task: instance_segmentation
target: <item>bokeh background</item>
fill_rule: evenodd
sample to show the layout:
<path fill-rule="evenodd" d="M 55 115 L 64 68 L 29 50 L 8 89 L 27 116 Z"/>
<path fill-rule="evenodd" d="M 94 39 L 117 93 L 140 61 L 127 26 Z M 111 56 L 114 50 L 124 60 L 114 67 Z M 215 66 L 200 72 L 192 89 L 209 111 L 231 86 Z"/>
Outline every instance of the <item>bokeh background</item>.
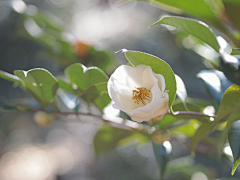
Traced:
<path fill-rule="evenodd" d="M 124 48 L 146 52 L 157 56 L 169 63 L 175 73 L 179 75 L 185 83 L 189 96 L 209 100 L 204 84 L 196 75 L 200 70 L 207 69 L 206 64 L 196 52 L 209 57 L 217 58 L 216 54 L 203 48 L 190 50 L 194 45 L 195 38 L 182 32 L 177 31 L 173 28 L 160 26 L 147 27 L 163 16 L 173 14 L 160 9 L 145 2 L 134 2 L 118 5 L 116 0 L 7 0 L 0 0 L 0 69 L 13 74 L 13 70 L 28 70 L 34 68 L 44 68 L 50 71 L 53 75 L 61 77 L 65 67 L 73 63 L 79 62 L 87 66 L 98 66 L 109 75 L 113 72 L 116 67 L 127 62 L 123 54 L 113 54 L 117 51 Z M 119 147 L 100 157 L 95 156 L 93 141 L 94 135 L 103 123 L 93 124 L 83 117 L 80 121 L 74 116 L 61 117 L 57 116 L 53 122 L 49 125 L 34 122 L 35 113 L 5 113 L 0 115 L 0 180 L 137 180 L 159 179 L 159 174 L 153 151 L 151 142 L 140 145 L 133 141 L 129 146 Z M 190 156 L 190 151 L 185 144 L 187 140 L 184 136 L 180 136 L 172 145 L 173 153 L 169 167 L 173 169 L 184 165 L 185 169 L 179 170 L 166 177 L 166 179 L 183 180 L 187 179 L 196 180 L 202 180 L 215 179 L 219 177 L 230 177 L 231 163 L 227 157 L 223 157 L 220 163 L 215 152 L 207 147 L 202 146 L 194 158 Z M 0 79 L 0 101 L 16 104 L 26 104 L 37 108 L 41 108 L 36 101 L 30 98 L 29 94 L 13 83 Z M 75 106 L 73 97 L 60 91 L 59 101 L 63 102 L 60 108 L 65 111 L 71 111 Z M 105 112 L 115 116 L 119 112 L 109 107 Z M 86 104 L 82 102 L 80 108 L 80 112 L 87 112 Z M 100 113 L 96 108 L 90 107 L 95 115 Z M 239 178 L 239 172 L 234 175 Z"/>

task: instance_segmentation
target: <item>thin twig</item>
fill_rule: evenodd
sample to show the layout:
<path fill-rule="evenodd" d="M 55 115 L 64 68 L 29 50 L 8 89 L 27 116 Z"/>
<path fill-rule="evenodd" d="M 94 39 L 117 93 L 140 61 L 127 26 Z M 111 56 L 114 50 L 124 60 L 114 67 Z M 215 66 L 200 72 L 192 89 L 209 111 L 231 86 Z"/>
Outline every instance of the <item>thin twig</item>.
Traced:
<path fill-rule="evenodd" d="M 132 121 L 126 120 L 122 118 L 116 117 L 109 117 L 105 115 L 102 115 L 104 116 L 90 114 L 77 112 L 66 112 L 50 111 L 52 112 L 47 112 L 54 115 L 61 115 L 66 116 L 71 115 L 80 116 L 78 115 L 84 116 L 88 116 L 97 118 L 101 119 L 103 123 L 107 124 L 113 127 L 116 127 L 121 129 L 130 130 L 135 130 L 140 131 L 145 134 L 149 134 L 149 131 L 151 131 L 151 127 L 147 125 L 140 124 Z M 175 115 L 188 115 L 206 117 L 211 117 L 216 118 L 216 115 L 212 115 L 212 116 L 205 114 L 197 112 L 187 111 L 179 111 L 181 112 L 176 112 Z M 36 109 L 29 109 L 31 110 L 26 110 L 20 112 L 45 112 L 44 110 Z M 170 112 L 166 114 L 168 114 L 172 115 Z"/>
<path fill-rule="evenodd" d="M 216 115 L 208 115 L 203 113 L 190 111 L 179 111 L 174 115 L 189 115 L 196 116 L 207 117 L 211 117 L 216 118 Z M 65 112 L 51 111 L 53 112 L 48 112 L 48 113 L 56 115 L 66 115 L 64 116 L 69 115 L 88 115 L 96 117 L 100 117 L 102 116 L 96 115 L 83 113 L 75 112 Z M 26 112 L 36 112 L 40 111 L 44 112 L 44 110 L 36 109 L 32 109 L 28 111 L 23 111 Z M 170 112 L 166 114 L 173 115 Z"/>

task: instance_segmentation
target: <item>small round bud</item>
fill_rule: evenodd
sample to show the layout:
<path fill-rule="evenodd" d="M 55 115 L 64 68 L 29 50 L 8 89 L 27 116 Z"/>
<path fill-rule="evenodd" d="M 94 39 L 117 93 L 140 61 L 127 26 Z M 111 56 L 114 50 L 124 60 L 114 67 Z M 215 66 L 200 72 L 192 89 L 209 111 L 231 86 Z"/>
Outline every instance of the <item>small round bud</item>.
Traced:
<path fill-rule="evenodd" d="M 168 133 L 165 131 L 155 131 L 151 136 L 152 141 L 156 144 L 158 145 L 162 145 L 165 141 L 169 141 L 170 137 Z"/>
<path fill-rule="evenodd" d="M 37 112 L 35 113 L 33 118 L 36 123 L 40 126 L 46 127 L 47 126 L 54 120 L 54 116 L 45 112 Z"/>

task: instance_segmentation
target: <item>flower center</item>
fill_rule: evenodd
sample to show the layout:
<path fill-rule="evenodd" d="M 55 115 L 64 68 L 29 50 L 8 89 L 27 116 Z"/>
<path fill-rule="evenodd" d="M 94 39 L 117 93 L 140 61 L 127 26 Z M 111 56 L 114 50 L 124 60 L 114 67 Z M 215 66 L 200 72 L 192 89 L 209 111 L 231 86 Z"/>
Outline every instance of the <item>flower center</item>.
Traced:
<path fill-rule="evenodd" d="M 134 88 L 137 90 L 133 90 L 133 94 L 132 98 L 134 102 L 135 103 L 136 103 L 138 107 L 140 107 L 144 106 L 149 103 L 151 102 L 152 98 L 152 92 L 148 89 L 144 87 L 140 87 L 138 88 Z"/>

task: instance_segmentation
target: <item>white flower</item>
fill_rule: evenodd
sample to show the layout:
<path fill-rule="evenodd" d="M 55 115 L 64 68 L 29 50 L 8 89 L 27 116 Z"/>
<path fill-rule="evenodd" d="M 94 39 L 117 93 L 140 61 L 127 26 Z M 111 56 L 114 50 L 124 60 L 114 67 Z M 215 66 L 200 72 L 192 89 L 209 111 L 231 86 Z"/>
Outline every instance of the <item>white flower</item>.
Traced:
<path fill-rule="evenodd" d="M 123 66 L 118 67 L 115 71 L 111 76 L 108 82 L 108 91 L 110 96 L 114 103 L 113 107 L 122 111 L 128 114 L 133 120 L 138 122 L 147 121 L 154 119 L 161 120 L 168 111 L 169 109 L 168 105 L 169 99 L 168 94 L 165 89 L 166 88 L 165 81 L 164 77 L 160 74 L 153 73 L 153 72 L 150 66 L 142 65 L 138 65 L 137 67 L 133 67 L 125 65 L 121 65 Z"/>

